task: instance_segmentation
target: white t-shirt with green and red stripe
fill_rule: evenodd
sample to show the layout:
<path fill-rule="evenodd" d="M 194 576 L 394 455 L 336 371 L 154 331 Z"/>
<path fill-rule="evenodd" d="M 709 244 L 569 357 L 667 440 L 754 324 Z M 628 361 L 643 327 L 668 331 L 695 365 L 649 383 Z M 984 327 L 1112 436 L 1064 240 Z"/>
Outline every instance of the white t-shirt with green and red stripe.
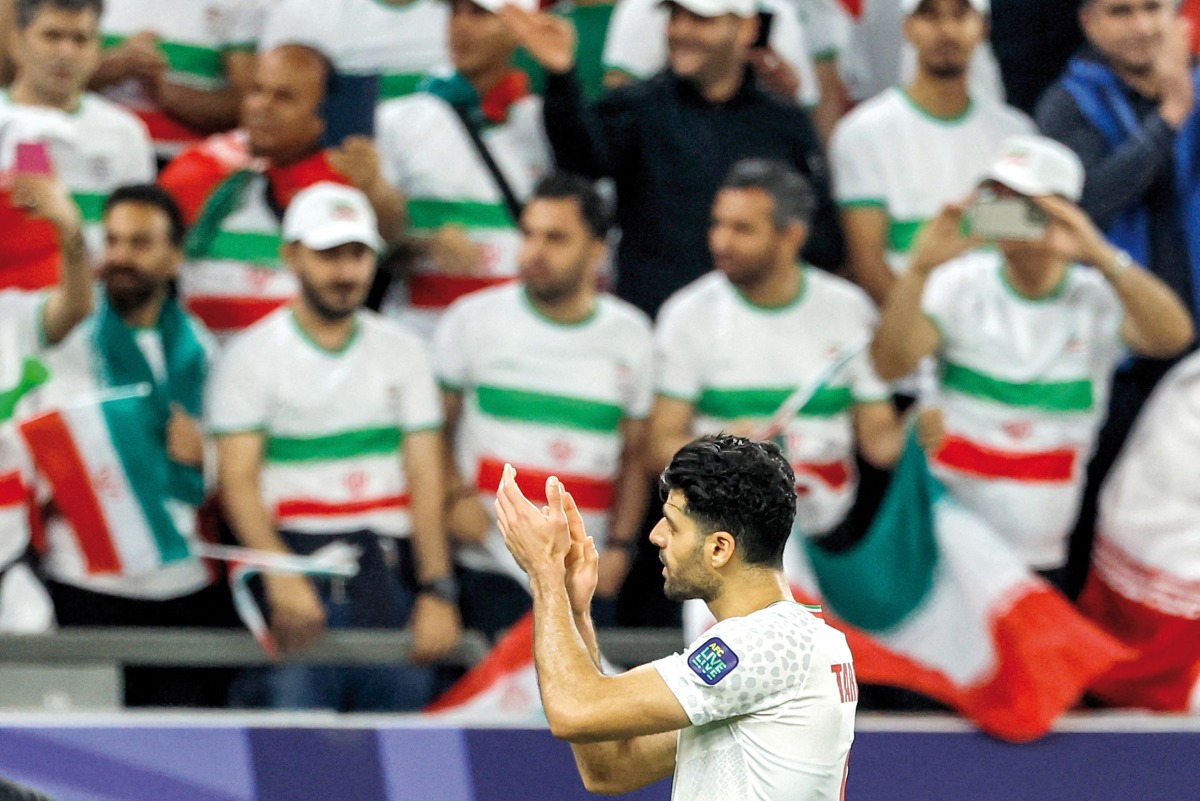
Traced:
<path fill-rule="evenodd" d="M 411 228 L 418 235 L 429 234 L 446 225 L 461 226 L 483 255 L 474 275 L 449 275 L 442 272 L 428 259 L 416 265 L 404 288 L 391 293 L 384 310 L 431 338 L 439 316 L 451 302 L 469 292 L 511 280 L 516 274 L 521 235 L 492 175 L 452 107 L 439 97 L 423 92 L 382 103 L 377 111 L 376 138 L 384 174 L 406 199 Z M 517 199 L 527 198 L 537 178 L 551 167 L 551 158 L 541 121 L 541 100 L 529 96 L 511 105 L 506 122 L 488 127 L 480 134 Z"/>
<path fill-rule="evenodd" d="M 47 144 L 55 172 L 68 188 L 81 212 L 89 254 L 96 263 L 102 258 L 104 246 L 102 219 L 103 204 L 110 193 L 120 185 L 152 183 L 156 173 L 154 154 L 145 126 L 135 116 L 99 95 L 89 92 L 82 95 L 77 109 L 71 113 L 52 108 L 14 103 L 8 91 L 0 91 L 0 124 L 7 128 L 4 151 L 0 153 L 0 171 L 12 168 L 15 162 L 15 147 L 18 142 L 42 141 Z"/>
<path fill-rule="evenodd" d="M 534 500 L 544 499 L 545 479 L 557 475 L 578 503 L 590 535 L 603 547 L 618 480 L 623 442 L 620 429 L 621 421 L 646 419 L 653 399 L 651 326 L 643 312 L 611 295 L 599 295 L 593 315 L 574 326 L 553 322 L 535 310 L 522 285 L 515 283 L 475 293 L 454 303 L 441 320 L 434 341 L 435 370 L 444 387 L 463 394 L 462 414 L 456 433 L 456 459 L 463 478 L 476 484 L 483 499 L 494 498 L 505 462 L 515 465 L 522 490 Z M 510 567 L 498 530 L 492 530 L 488 548 L 463 551 L 459 558 L 466 566 L 495 570 L 498 564 Z"/>
<path fill-rule="evenodd" d="M 401 458 L 404 436 L 441 427 L 441 403 L 424 348 L 415 335 L 367 310 L 356 314 L 356 329 L 349 342 L 338 352 L 322 349 L 302 331 L 290 307 L 275 312 L 231 340 L 211 379 L 206 404 L 206 425 L 214 436 L 255 430 L 265 437 L 261 481 L 264 502 L 279 528 L 306 533 L 336 533 L 367 529 L 386 536 L 405 537 L 410 533 L 408 483 Z"/>
<path fill-rule="evenodd" d="M 201 90 L 218 90 L 228 86 L 224 60 L 229 52 L 237 50 L 254 51 L 259 36 L 265 6 L 270 0 L 106 0 L 100 22 L 103 45 L 107 48 L 120 45 L 128 38 L 145 31 L 153 32 L 168 63 L 167 80 Z M 169 115 L 148 96 L 139 81 L 129 80 L 108 88 L 105 93 L 110 99 L 136 113 L 147 125 L 158 155 L 163 158 L 173 157 L 186 145 L 201 140 L 205 134 L 191 129 Z"/>
<path fill-rule="evenodd" d="M 1020 111 L 994 101 L 973 99 L 966 113 L 950 120 L 936 117 L 921 109 L 903 88 L 892 87 L 856 108 L 837 126 L 830 145 L 836 198 L 842 207 L 866 206 L 885 210 L 889 221 L 887 259 L 894 272 L 904 272 L 916 233 L 926 221 L 936 216 L 945 204 L 963 200 L 987 172 L 1009 135 L 1035 133 L 1034 124 Z"/>
<path fill-rule="evenodd" d="M 390 3 L 385 0 L 341 0 L 332 4 L 326 0 L 279 0 L 267 13 L 259 46 L 261 52 L 284 43 L 303 43 L 316 47 L 330 57 L 338 71 L 350 75 L 378 75 L 380 101 L 411 94 L 429 71 L 449 64 L 447 41 L 450 6 L 442 0 L 417 0 L 401 3 Z"/>
<path fill-rule="evenodd" d="M 815 268 L 804 268 L 802 289 L 794 300 L 778 309 L 754 306 L 719 271 L 708 274 L 673 295 L 659 314 L 657 337 L 658 393 L 694 404 L 696 435 L 715 433 L 740 420 L 766 424 L 795 390 L 810 385 L 843 349 L 869 341 L 877 321 L 877 311 L 863 292 L 848 282 Z M 798 499 L 797 529 L 808 535 L 821 535 L 840 523 L 854 501 L 857 483 L 852 412 L 855 405 L 889 399 L 888 387 L 875 375 L 864 350 L 831 380 L 822 385 L 780 436 L 780 442 L 796 472 Z"/>
<path fill-rule="evenodd" d="M 1079 266 L 1069 267 L 1061 284 L 1048 296 L 1035 300 L 1020 295 L 1009 285 L 999 253 L 974 252 L 936 269 L 926 287 L 921 308 L 939 330 L 940 405 L 945 416 L 946 442 L 931 462 L 935 472 L 957 499 L 985 517 L 1034 569 L 1053 569 L 1065 563 L 1068 537 L 1078 508 L 1086 466 L 1107 407 L 1112 372 L 1124 352 L 1120 329 L 1125 312 L 1116 294 L 1097 270 Z"/>

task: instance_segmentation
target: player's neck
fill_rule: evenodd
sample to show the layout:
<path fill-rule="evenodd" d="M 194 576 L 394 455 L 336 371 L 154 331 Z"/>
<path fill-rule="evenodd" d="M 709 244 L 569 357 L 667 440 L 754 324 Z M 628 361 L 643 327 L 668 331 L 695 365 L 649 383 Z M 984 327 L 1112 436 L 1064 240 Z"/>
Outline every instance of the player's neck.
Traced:
<path fill-rule="evenodd" d="M 785 576 L 781 570 L 743 568 L 738 575 L 726 579 L 721 594 L 715 599 L 708 602 L 709 609 L 718 622 L 725 619 L 745 616 L 764 609 L 777 602 L 794 600 Z"/>
<path fill-rule="evenodd" d="M 967 77 L 965 73 L 959 78 L 941 78 L 925 73 L 919 73 L 912 83 L 905 89 L 909 97 L 921 110 L 939 119 L 951 120 L 962 116 L 969 108 L 971 103 L 967 84 Z"/>
<path fill-rule="evenodd" d="M 340 352 L 354 335 L 357 325 L 357 315 L 351 315 L 341 319 L 333 320 L 320 314 L 299 298 L 292 304 L 295 322 L 305 336 L 324 351 Z"/>
<path fill-rule="evenodd" d="M 1004 276 L 1010 287 L 1023 298 L 1034 300 L 1046 298 L 1054 294 L 1060 285 L 1068 268 L 1067 264 L 1051 253 L 1034 250 L 1013 251 L 1005 249 Z"/>
<path fill-rule="evenodd" d="M 755 283 L 738 287 L 745 299 L 755 306 L 766 309 L 777 309 L 789 306 L 797 300 L 803 290 L 805 278 L 803 270 L 790 261 L 778 265 L 760 280 Z"/>
<path fill-rule="evenodd" d="M 60 95 L 49 95 L 39 92 L 27 82 L 21 81 L 18 77 L 9 90 L 9 97 L 15 104 L 20 105 L 36 106 L 54 108 L 70 113 L 78 109 L 83 92 L 79 91 Z"/>
<path fill-rule="evenodd" d="M 554 323 L 562 325 L 577 325 L 587 321 L 596 313 L 597 293 L 586 283 L 579 291 L 565 297 L 552 301 L 542 300 L 526 289 L 525 294 L 530 304 L 538 314 Z"/>

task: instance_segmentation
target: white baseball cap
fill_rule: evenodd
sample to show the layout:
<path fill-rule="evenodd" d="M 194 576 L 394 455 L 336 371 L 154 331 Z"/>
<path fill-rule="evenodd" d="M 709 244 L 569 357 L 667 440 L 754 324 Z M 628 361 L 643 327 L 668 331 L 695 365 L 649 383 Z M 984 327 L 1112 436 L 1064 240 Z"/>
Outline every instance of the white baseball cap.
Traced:
<path fill-rule="evenodd" d="M 659 4 L 660 6 L 677 5 L 698 16 L 712 18 L 732 14 L 738 17 L 745 18 L 756 16 L 759 10 L 757 0 L 662 0 Z"/>
<path fill-rule="evenodd" d="M 1021 194 L 1032 197 L 1050 195 L 1059 195 L 1077 203 L 1081 197 L 1085 178 L 1084 168 L 1078 156 L 1068 147 L 1052 139 L 1036 135 L 1017 135 L 1005 140 L 1000 154 L 988 171 L 987 177 Z"/>
<path fill-rule="evenodd" d="M 319 182 L 297 193 L 287 208 L 283 220 L 283 237 L 285 242 L 298 242 L 314 250 L 325 250 L 349 243 L 362 243 L 379 252 L 384 244 L 378 233 L 376 216 L 365 195 L 360 191 L 351 187 L 330 182 Z"/>
<path fill-rule="evenodd" d="M 474 4 L 492 13 L 497 13 L 504 5 L 513 5 L 524 10 L 532 13 L 538 11 L 538 0 L 471 0 Z"/>
<path fill-rule="evenodd" d="M 901 0 L 901 7 L 903 12 L 906 17 L 913 14 L 921 5 L 926 0 Z M 986 15 L 990 14 L 990 0 L 967 0 L 980 14 Z"/>

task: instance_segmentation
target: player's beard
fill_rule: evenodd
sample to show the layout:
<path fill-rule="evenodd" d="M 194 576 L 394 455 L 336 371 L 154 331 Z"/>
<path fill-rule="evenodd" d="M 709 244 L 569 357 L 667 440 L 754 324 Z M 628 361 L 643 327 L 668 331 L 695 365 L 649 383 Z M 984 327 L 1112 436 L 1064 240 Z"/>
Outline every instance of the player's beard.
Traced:
<path fill-rule="evenodd" d="M 673 569 L 667 566 L 667 574 L 664 584 L 664 593 L 669 600 L 680 602 L 697 598 L 707 603 L 719 596 L 720 582 L 717 577 L 706 572 L 703 567 L 703 543 L 699 543 L 687 559 Z"/>
<path fill-rule="evenodd" d="M 100 271 L 100 277 L 104 280 L 105 296 L 110 306 L 121 316 L 128 315 L 142 308 L 160 293 L 161 287 L 160 281 L 147 276 L 132 266 L 120 264 L 105 264 Z M 128 279 L 122 284 L 109 280 L 112 278 Z"/>
<path fill-rule="evenodd" d="M 318 316 L 329 322 L 339 322 L 348 318 L 357 311 L 363 300 L 360 293 L 356 294 L 354 303 L 336 303 L 325 298 L 321 289 L 307 281 L 301 279 L 300 286 L 305 302 Z"/>

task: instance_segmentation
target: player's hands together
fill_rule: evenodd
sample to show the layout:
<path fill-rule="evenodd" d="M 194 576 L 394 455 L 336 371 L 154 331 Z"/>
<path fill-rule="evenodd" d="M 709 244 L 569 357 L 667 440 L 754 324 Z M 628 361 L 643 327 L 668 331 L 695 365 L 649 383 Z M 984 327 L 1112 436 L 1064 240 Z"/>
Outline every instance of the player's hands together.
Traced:
<path fill-rule="evenodd" d="M 553 73 L 566 73 L 575 65 L 577 36 L 574 26 L 567 19 L 544 12 L 531 12 L 507 2 L 497 13 L 523 48 L 544 68 Z"/>
<path fill-rule="evenodd" d="M 93 78 L 93 84 L 101 87 L 129 79 L 136 79 L 153 92 L 158 83 L 166 73 L 169 65 L 165 55 L 159 46 L 159 37 L 153 31 L 142 31 L 124 40 L 120 45 L 105 50 L 101 63 Z"/>
<path fill-rule="evenodd" d="M 571 536 L 564 508 L 563 489 L 557 478 L 552 476 L 546 482 L 547 508 L 538 510 L 523 494 L 516 482 L 516 469 L 507 464 L 498 490 L 495 508 L 498 523 L 506 545 L 521 568 L 533 579 L 549 574 L 558 576 L 558 581 L 564 581 L 565 560 L 571 545 Z"/>
<path fill-rule="evenodd" d="M 306 576 L 277 574 L 264 576 L 271 610 L 271 630 L 281 654 L 290 654 L 304 650 L 322 637 L 326 628 L 326 613 L 320 597 L 310 580 Z"/>
<path fill-rule="evenodd" d="M 459 641 L 462 631 L 462 625 L 457 606 L 445 599 L 430 595 L 420 595 L 416 602 L 410 623 L 413 640 L 410 661 L 417 665 L 426 665 L 436 662 L 451 652 Z"/>
<path fill-rule="evenodd" d="M 586 534 L 582 518 L 570 493 L 566 491 L 563 495 L 563 506 L 570 536 L 570 547 L 565 557 L 566 577 L 566 586 L 573 614 L 581 614 L 589 611 L 599 583 L 601 557 L 597 550 L 593 539 Z M 549 506 L 543 510 L 548 514 Z"/>

